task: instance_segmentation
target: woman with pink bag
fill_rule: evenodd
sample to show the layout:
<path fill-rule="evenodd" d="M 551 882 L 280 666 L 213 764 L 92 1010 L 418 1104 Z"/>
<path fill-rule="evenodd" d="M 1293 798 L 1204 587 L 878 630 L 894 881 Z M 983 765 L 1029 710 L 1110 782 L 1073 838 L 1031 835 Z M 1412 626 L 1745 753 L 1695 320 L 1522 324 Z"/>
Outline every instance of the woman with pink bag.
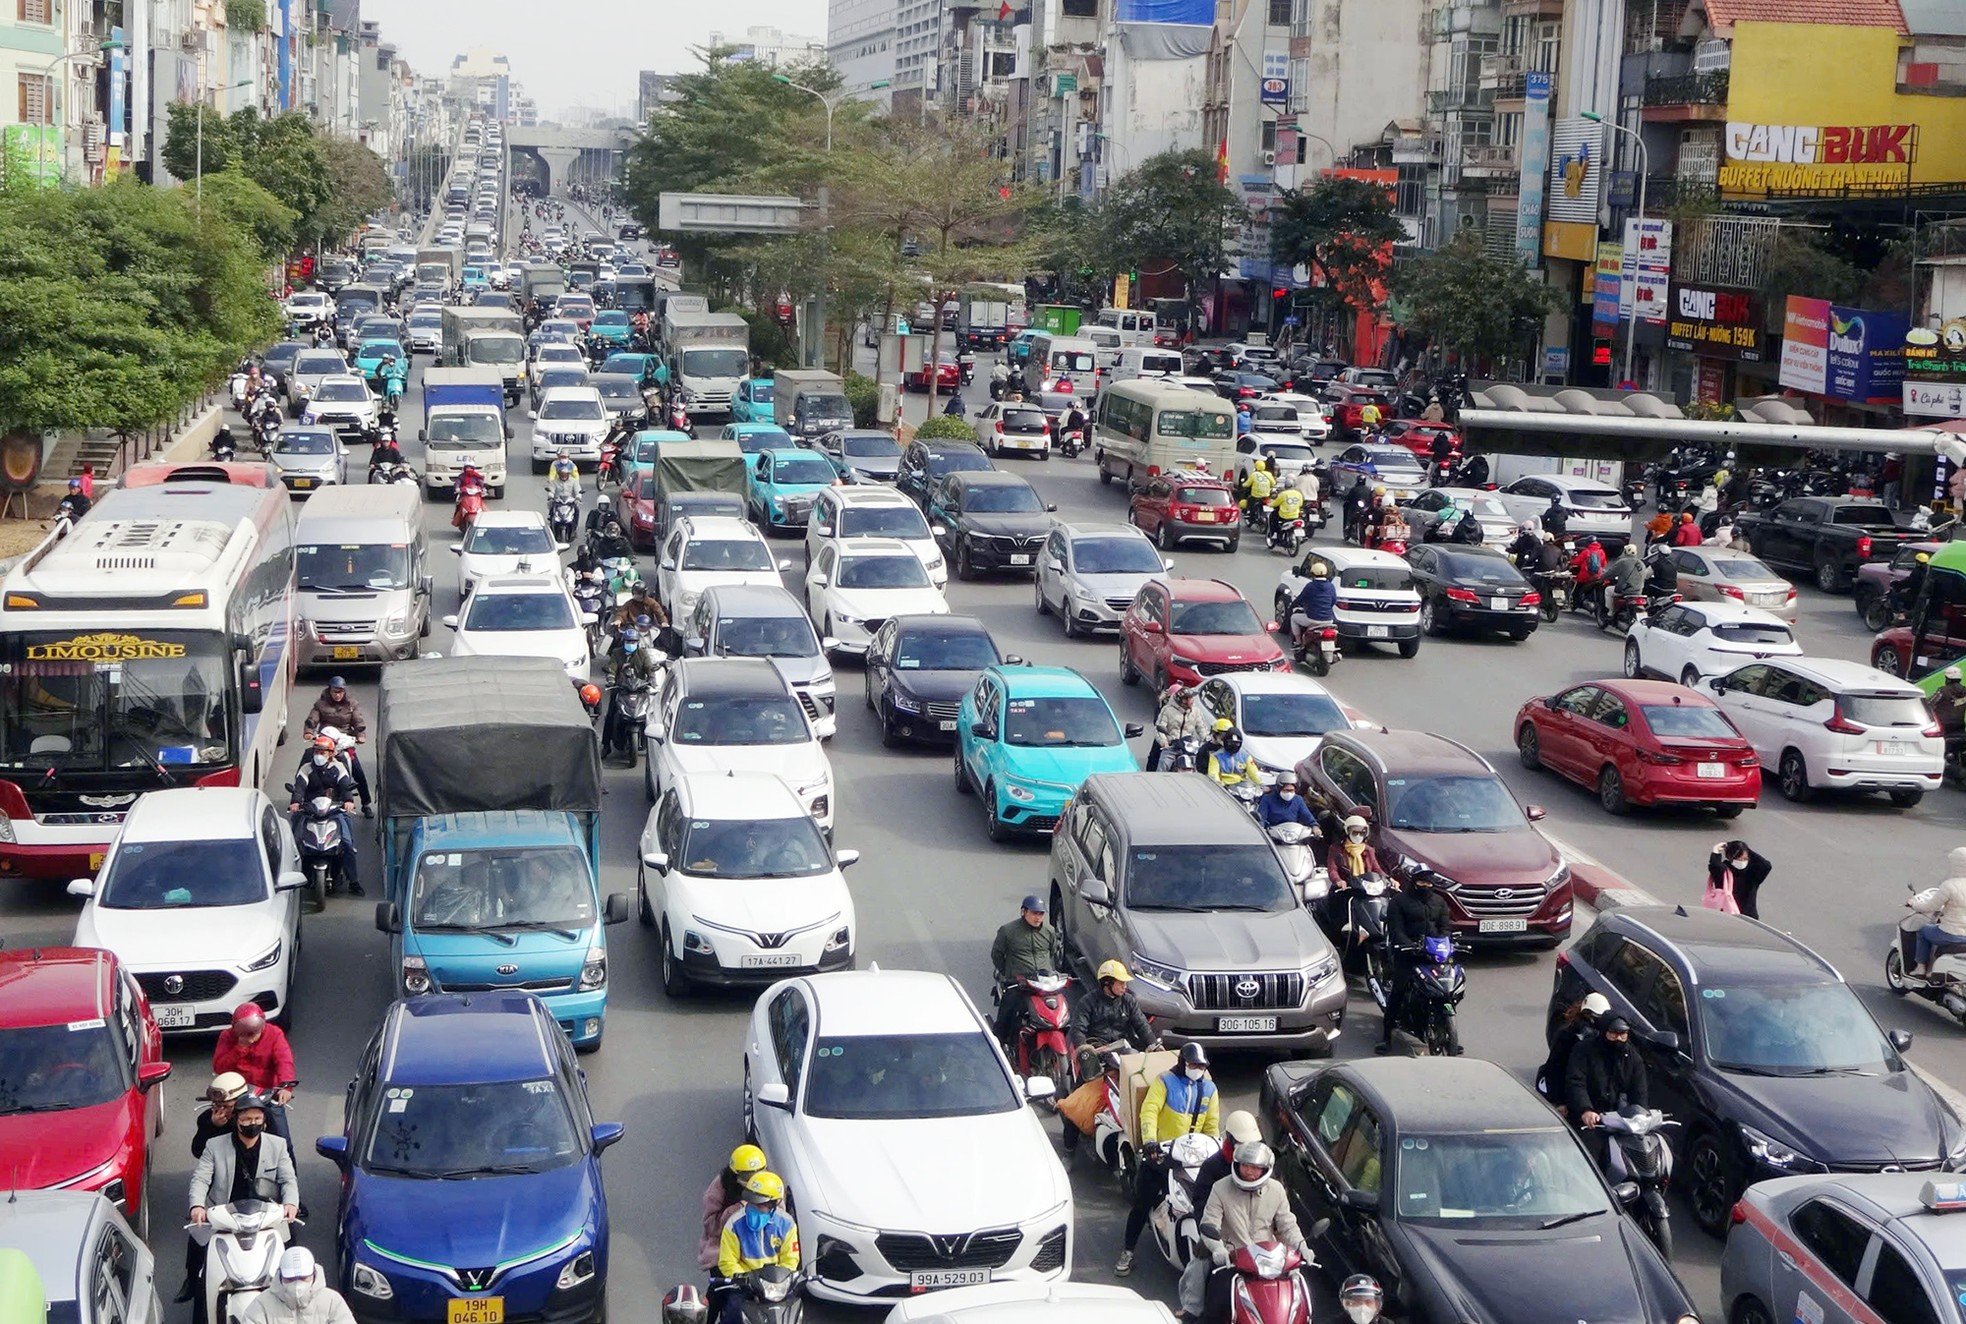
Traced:
<path fill-rule="evenodd" d="M 1709 858 L 1707 883 L 1702 903 L 1705 908 L 1759 919 L 1757 899 L 1759 888 L 1771 871 L 1771 863 L 1750 848 L 1744 841 L 1736 839 L 1716 844 Z"/>

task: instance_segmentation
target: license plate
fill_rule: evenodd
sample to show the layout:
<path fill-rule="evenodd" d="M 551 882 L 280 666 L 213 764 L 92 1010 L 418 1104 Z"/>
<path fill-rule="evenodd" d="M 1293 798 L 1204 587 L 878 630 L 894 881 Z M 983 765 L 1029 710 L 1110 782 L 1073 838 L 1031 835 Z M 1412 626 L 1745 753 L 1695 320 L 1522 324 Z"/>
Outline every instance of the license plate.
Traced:
<path fill-rule="evenodd" d="M 195 1013 L 190 1007 L 171 1005 L 153 1005 L 153 1013 L 158 1027 L 163 1030 L 180 1029 L 189 1029 L 195 1027 Z"/>
<path fill-rule="evenodd" d="M 943 720 L 938 723 L 939 730 L 946 732 L 951 732 L 955 731 L 957 724 L 955 720 Z"/>
<path fill-rule="evenodd" d="M 1913 751 L 1913 747 L 1907 742 L 1893 741 L 1880 741 L 1875 743 L 1878 755 L 1893 757 L 1902 757 L 1909 756 Z"/>
<path fill-rule="evenodd" d="M 1702 762 L 1697 765 L 1696 772 L 1697 777 L 1705 779 L 1715 779 L 1722 778 L 1725 774 L 1725 766 L 1717 762 Z"/>
<path fill-rule="evenodd" d="M 1478 929 L 1479 933 L 1512 933 L 1527 932 L 1527 918 L 1496 918 L 1479 920 Z"/>
<path fill-rule="evenodd" d="M 986 1284 L 990 1281 L 990 1271 L 984 1268 L 913 1271 L 910 1275 L 910 1286 L 913 1291 L 923 1291 L 933 1289 Z"/>
<path fill-rule="evenodd" d="M 1381 625 L 1367 626 L 1367 638 L 1388 638 L 1390 633 L 1390 627 Z"/>
<path fill-rule="evenodd" d="M 1274 1016 L 1247 1016 L 1243 1017 L 1221 1017 L 1217 1019 L 1217 1033 L 1254 1032 L 1275 1032 L 1278 1024 L 1278 1018 Z"/>
<path fill-rule="evenodd" d="M 314 480 L 310 478 L 296 478 L 293 482 L 293 486 L 298 489 L 303 488 L 311 488 L 314 484 Z"/>
<path fill-rule="evenodd" d="M 800 961 L 796 953 L 774 953 L 759 955 L 747 955 L 742 958 L 740 963 L 743 967 L 754 968 L 796 967 Z"/>
<path fill-rule="evenodd" d="M 1012 554 L 1009 558 L 1009 564 L 1016 566 L 1028 565 L 1032 563 L 1033 558 L 1031 554 Z"/>
<path fill-rule="evenodd" d="M 360 650 L 358 646 L 333 646 L 332 651 L 332 660 L 354 660 L 359 658 Z"/>
<path fill-rule="evenodd" d="M 1197 523 L 1211 523 L 1216 521 L 1216 514 L 1212 511 L 1203 510 L 1197 513 L 1195 517 Z"/>
<path fill-rule="evenodd" d="M 1490 605 L 1493 610 L 1501 611 L 1509 609 L 1510 604 L 1508 599 L 1501 597 L 1490 598 Z"/>
<path fill-rule="evenodd" d="M 91 852 L 89 855 L 89 868 L 92 872 L 100 869 L 105 857 L 105 852 Z"/>
<path fill-rule="evenodd" d="M 492 1296 L 480 1298 L 452 1298 L 447 1303 L 447 1324 L 504 1324 L 505 1313 L 503 1296 Z"/>

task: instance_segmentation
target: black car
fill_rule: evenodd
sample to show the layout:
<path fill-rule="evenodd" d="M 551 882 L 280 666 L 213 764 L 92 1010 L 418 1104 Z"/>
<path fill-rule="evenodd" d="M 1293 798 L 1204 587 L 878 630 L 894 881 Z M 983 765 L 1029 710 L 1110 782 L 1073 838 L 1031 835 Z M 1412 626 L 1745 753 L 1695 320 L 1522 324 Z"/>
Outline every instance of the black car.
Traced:
<path fill-rule="evenodd" d="M 903 452 L 891 433 L 874 429 L 843 429 L 823 434 L 811 446 L 827 457 L 842 476 L 861 482 L 895 482 L 900 472 Z"/>
<path fill-rule="evenodd" d="M 949 473 L 993 470 L 995 466 L 981 448 L 972 443 L 938 439 L 912 441 L 902 456 L 895 485 L 926 511 L 931 490 Z"/>
<path fill-rule="evenodd" d="M 1255 399 L 1260 396 L 1273 393 L 1281 389 L 1277 379 L 1262 373 L 1233 369 L 1212 374 L 1217 393 L 1232 402 Z"/>
<path fill-rule="evenodd" d="M 949 473 L 930 492 L 926 513 L 931 530 L 961 580 L 973 579 L 979 572 L 997 570 L 1034 575 L 1036 558 L 1053 524 L 1050 515 L 1056 505 L 1047 505 L 1022 477 L 992 470 Z"/>
<path fill-rule="evenodd" d="M 1506 632 L 1516 641 L 1528 639 L 1540 621 L 1540 596 L 1502 552 L 1485 546 L 1422 544 L 1411 547 L 1407 555 L 1421 599 L 1420 623 L 1424 633 L 1437 636 L 1453 628 Z"/>
<path fill-rule="evenodd" d="M 1277 1170 L 1306 1226 L 1328 1217 L 1325 1261 L 1334 1278 L 1364 1272 L 1378 1279 L 1404 1324 L 1572 1324 L 1586 1320 L 1675 1321 L 1698 1317 L 1684 1288 L 1606 1183 L 1575 1134 L 1544 1101 L 1498 1066 L 1475 1058 L 1391 1058 L 1326 1065 L 1287 1061 L 1267 1068 L 1261 1090 L 1261 1124 L 1277 1154 Z"/>
<path fill-rule="evenodd" d="M 289 340 L 276 343 L 261 355 L 261 371 L 264 378 L 269 379 L 278 391 L 284 390 L 287 375 L 297 355 L 304 350 L 312 347 L 310 342 Z"/>
<path fill-rule="evenodd" d="M 1966 1167 L 1966 1125 L 1900 1055 L 1912 1040 L 1906 1031 L 1883 1032 L 1834 967 L 1792 937 L 1750 919 L 1702 909 L 1646 907 L 1607 910 L 1558 965 L 1548 1019 L 1553 1031 L 1562 1011 L 1595 990 L 1630 1021 L 1648 1073 L 1650 1104 L 1678 1120 L 1675 1181 L 1687 1194 L 1696 1221 L 1714 1236 L 1725 1236 L 1733 1204 L 1747 1184 L 1773 1178 L 1825 1172 L 1959 1171 Z"/>
<path fill-rule="evenodd" d="M 865 656 L 866 699 L 880 722 L 883 744 L 892 748 L 907 740 L 954 742 L 959 704 L 984 668 L 1006 660 L 983 624 L 970 616 L 916 615 L 891 618 L 876 634 Z"/>

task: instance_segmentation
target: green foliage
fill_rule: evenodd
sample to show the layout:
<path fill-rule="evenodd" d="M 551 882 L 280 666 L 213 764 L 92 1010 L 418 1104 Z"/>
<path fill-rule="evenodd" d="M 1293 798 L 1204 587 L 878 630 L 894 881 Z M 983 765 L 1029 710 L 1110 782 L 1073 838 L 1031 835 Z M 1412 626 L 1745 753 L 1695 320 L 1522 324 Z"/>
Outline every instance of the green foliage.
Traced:
<path fill-rule="evenodd" d="M 1862 301 L 1869 276 L 1868 271 L 1827 247 L 1809 232 L 1785 226 L 1778 229 L 1763 275 L 1761 292 L 1772 315 L 1779 316 L 1789 295 L 1817 298 L 1852 306 Z"/>
<path fill-rule="evenodd" d="M 225 7 L 226 24 L 229 28 L 240 31 L 257 32 L 264 30 L 267 24 L 266 0 L 226 0 Z"/>
<path fill-rule="evenodd" d="M 1374 309 L 1380 301 L 1387 269 L 1389 246 L 1405 238 L 1386 185 L 1342 177 L 1321 178 L 1307 190 L 1285 190 L 1271 212 L 1273 261 L 1284 267 L 1304 264 L 1331 295 L 1356 309 Z"/>
<path fill-rule="evenodd" d="M 1442 248 L 1419 259 L 1402 273 L 1397 292 L 1411 311 L 1410 325 L 1460 356 L 1464 365 L 1521 357 L 1529 352 L 1549 316 L 1565 309 L 1562 296 L 1517 261 L 1488 256 L 1478 233 L 1463 232 Z"/>
<path fill-rule="evenodd" d="M 1100 204 L 1097 233 L 1104 262 L 1094 264 L 1112 271 L 1164 269 L 1173 263 L 1185 274 L 1193 289 L 1224 268 L 1228 238 L 1247 216 L 1239 196 L 1218 181 L 1216 162 L 1209 152 L 1198 150 L 1172 151 L 1152 157 L 1114 183 Z"/>
<path fill-rule="evenodd" d="M 800 361 L 790 332 L 767 311 L 762 312 L 739 307 L 722 310 L 735 312 L 750 325 L 749 347 L 751 355 L 773 367 L 796 367 Z"/>
<path fill-rule="evenodd" d="M 366 146 L 349 139 L 325 137 L 318 141 L 329 186 L 328 198 L 313 218 L 313 232 L 325 243 L 339 242 L 358 229 L 369 216 L 389 206 L 393 198 L 393 184 L 380 158 Z"/>
<path fill-rule="evenodd" d="M 922 440 L 945 439 L 973 442 L 977 441 L 977 432 L 967 421 L 947 415 L 937 414 L 926 419 L 914 432 L 915 437 Z"/>
<path fill-rule="evenodd" d="M 370 213 L 390 201 L 391 184 L 379 158 L 359 144 L 322 135 L 303 112 L 291 112 L 267 119 L 250 107 L 223 117 L 207 106 L 202 112 L 202 172 L 207 176 L 235 168 L 295 214 L 292 243 L 305 247 L 342 240 Z M 192 182 L 199 172 L 199 106 L 172 103 L 162 157 L 168 171 L 179 179 Z"/>
<path fill-rule="evenodd" d="M 235 164 L 236 144 L 228 120 L 210 107 L 195 103 L 172 102 L 168 108 L 167 130 L 162 159 L 169 173 L 180 180 L 191 181 L 199 174 L 201 159 L 203 172 L 209 174 L 225 170 Z M 199 141 L 199 124 L 203 126 L 201 153 Z"/>
<path fill-rule="evenodd" d="M 863 428 L 873 427 L 877 422 L 879 387 L 873 379 L 858 373 L 849 372 L 843 377 L 844 395 L 854 414 L 855 426 Z"/>
<path fill-rule="evenodd" d="M 297 214 L 238 170 L 226 170 L 204 177 L 204 206 L 249 241 L 263 262 L 276 264 L 292 250 Z"/>

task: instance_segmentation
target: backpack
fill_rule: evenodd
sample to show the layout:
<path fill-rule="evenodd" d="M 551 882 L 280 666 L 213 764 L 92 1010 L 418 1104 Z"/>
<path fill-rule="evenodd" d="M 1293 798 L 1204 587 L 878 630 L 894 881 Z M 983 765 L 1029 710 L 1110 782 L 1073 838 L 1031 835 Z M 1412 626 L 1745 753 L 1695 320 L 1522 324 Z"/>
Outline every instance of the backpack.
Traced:
<path fill-rule="evenodd" d="M 1601 549 L 1593 549 L 1586 558 L 1586 568 L 1591 577 L 1597 577 L 1602 575 L 1606 566 L 1606 559 Z"/>

